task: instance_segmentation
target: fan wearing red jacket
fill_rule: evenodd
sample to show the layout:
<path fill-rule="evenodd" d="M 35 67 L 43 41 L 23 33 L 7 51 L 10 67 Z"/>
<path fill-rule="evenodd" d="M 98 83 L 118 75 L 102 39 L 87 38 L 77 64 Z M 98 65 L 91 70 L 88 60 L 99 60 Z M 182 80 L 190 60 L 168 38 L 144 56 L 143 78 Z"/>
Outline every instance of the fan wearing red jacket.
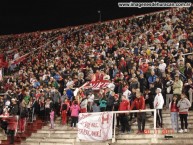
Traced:
<path fill-rule="evenodd" d="M 129 133 L 130 133 L 130 127 L 128 123 L 128 115 L 125 113 L 120 113 L 119 118 L 120 118 L 121 128 L 122 133 L 126 132 L 125 131 Z M 119 111 L 126 111 L 130 109 L 130 103 L 128 99 L 127 100 L 126 96 L 123 95 L 119 106 Z"/>
<path fill-rule="evenodd" d="M 14 140 L 15 132 L 17 129 L 17 119 L 18 121 L 17 116 L 14 115 L 6 119 L 8 122 L 8 128 L 7 129 L 9 130 L 10 138 L 10 144 L 14 144 Z"/>
<path fill-rule="evenodd" d="M 121 72 L 125 72 L 126 70 L 126 64 L 127 66 L 126 62 L 123 57 L 122 57 L 119 63 L 119 69 Z"/>
<path fill-rule="evenodd" d="M 144 96 L 142 96 L 140 91 L 137 91 L 136 93 L 136 97 L 131 106 L 131 111 L 134 107 L 138 110 L 145 110 L 145 101 Z M 144 133 L 145 125 L 146 113 L 144 112 L 141 112 L 137 113 L 138 131 L 137 134 Z"/>
<path fill-rule="evenodd" d="M 62 121 L 62 125 L 66 125 L 67 121 L 67 114 L 70 107 L 70 105 L 67 98 L 66 98 L 62 104 L 60 109 Z"/>

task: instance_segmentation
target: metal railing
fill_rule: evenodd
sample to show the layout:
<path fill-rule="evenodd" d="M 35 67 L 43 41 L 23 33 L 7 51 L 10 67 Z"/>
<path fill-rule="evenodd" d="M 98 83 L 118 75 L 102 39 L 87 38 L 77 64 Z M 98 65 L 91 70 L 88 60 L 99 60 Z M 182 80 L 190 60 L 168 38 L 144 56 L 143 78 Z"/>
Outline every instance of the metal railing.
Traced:
<path fill-rule="evenodd" d="M 113 128 L 114 128 L 113 132 L 114 130 L 113 134 L 112 143 L 116 142 L 115 141 L 116 135 L 116 118 L 117 114 L 126 113 L 132 113 L 147 112 L 154 112 L 154 127 L 153 127 L 155 131 L 156 129 L 156 109 L 147 109 L 145 110 L 135 110 L 121 111 L 112 111 L 114 116 L 114 125 Z M 154 133 L 155 135 L 155 132 Z"/>

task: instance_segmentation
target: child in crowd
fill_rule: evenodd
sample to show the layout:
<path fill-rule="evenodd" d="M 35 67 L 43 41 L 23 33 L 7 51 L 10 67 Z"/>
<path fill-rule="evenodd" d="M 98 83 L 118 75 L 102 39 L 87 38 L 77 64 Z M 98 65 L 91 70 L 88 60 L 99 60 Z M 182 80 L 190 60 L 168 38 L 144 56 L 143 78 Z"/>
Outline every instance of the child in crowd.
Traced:
<path fill-rule="evenodd" d="M 60 113 L 61 111 L 62 125 L 65 125 L 67 122 L 67 115 L 69 108 L 69 103 L 67 97 L 64 101 L 64 102 L 61 106 Z"/>
<path fill-rule="evenodd" d="M 52 107 L 50 114 L 50 121 L 51 125 L 50 129 L 54 129 L 54 109 Z"/>
<path fill-rule="evenodd" d="M 171 118 L 172 129 L 176 132 L 178 131 L 178 114 L 179 110 L 177 106 L 178 100 L 177 101 L 177 97 L 175 94 L 173 97 L 173 100 L 170 102 L 169 107 Z"/>
<path fill-rule="evenodd" d="M 102 97 L 99 101 L 101 113 L 102 112 L 106 111 L 107 102 L 104 96 L 103 99 Z"/>
<path fill-rule="evenodd" d="M 181 133 L 185 132 L 186 133 L 189 131 L 187 130 L 188 124 L 187 119 L 188 115 L 188 111 L 191 106 L 191 105 L 190 101 L 186 98 L 185 94 L 181 94 L 181 98 L 177 104 L 177 107 L 179 107 L 179 113 L 181 124 L 181 129 L 178 131 Z M 184 130 L 184 126 L 185 124 L 185 128 Z"/>
<path fill-rule="evenodd" d="M 92 111 L 95 112 L 100 112 L 100 107 L 98 102 L 94 102 L 93 106 L 92 107 Z"/>
<path fill-rule="evenodd" d="M 76 128 L 76 124 L 78 121 L 78 117 L 80 109 L 80 108 L 77 101 L 74 101 L 73 105 L 70 107 L 71 113 L 71 120 L 72 118 L 71 123 L 71 127 L 72 127 Z"/>

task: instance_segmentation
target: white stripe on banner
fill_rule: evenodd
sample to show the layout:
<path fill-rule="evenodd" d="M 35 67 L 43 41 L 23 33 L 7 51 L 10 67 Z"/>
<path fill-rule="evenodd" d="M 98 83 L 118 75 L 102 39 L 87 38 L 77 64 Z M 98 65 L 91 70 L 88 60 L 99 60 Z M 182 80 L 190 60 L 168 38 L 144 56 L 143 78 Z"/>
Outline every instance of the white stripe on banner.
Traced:
<path fill-rule="evenodd" d="M 78 131 L 78 139 L 88 141 L 105 141 L 111 139 L 112 139 L 112 131 L 113 117 L 113 113 L 111 112 L 100 112 L 98 113 L 81 113 L 79 114 Z"/>

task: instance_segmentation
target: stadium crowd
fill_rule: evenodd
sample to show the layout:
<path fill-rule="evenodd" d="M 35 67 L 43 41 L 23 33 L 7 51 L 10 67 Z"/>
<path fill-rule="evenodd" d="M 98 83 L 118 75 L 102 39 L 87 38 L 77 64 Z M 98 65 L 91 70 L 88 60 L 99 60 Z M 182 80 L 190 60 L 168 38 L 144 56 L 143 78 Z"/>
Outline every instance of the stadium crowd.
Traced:
<path fill-rule="evenodd" d="M 157 108 L 157 127 L 163 127 L 162 116 L 161 117 L 163 106 L 171 111 L 172 128 L 178 131 L 178 124 L 176 124 L 176 117 L 180 116 L 181 122 L 180 132 L 187 132 L 187 124 L 188 108 L 192 107 L 193 80 L 193 34 L 192 30 L 193 18 L 193 11 L 187 8 L 174 8 L 160 12 L 117 20 L 94 24 L 74 27 L 68 27 L 63 29 L 44 32 L 38 32 L 0 37 L 1 54 L 8 63 L 4 68 L 4 74 L 3 79 L 0 84 L 1 88 L 0 107 L 0 114 L 4 115 L 20 115 L 19 124 L 24 124 L 25 120 L 32 121 L 38 116 L 47 122 L 51 119 L 53 129 L 53 116 L 62 116 L 62 124 L 66 124 L 70 117 L 72 121 L 70 126 L 75 128 L 79 112 L 83 112 L 113 111 L 135 109 L 145 109 L 147 105 L 150 109 Z M 121 132 L 130 131 L 130 127 L 129 120 L 135 120 L 137 114 L 130 114 L 129 118 L 126 114 L 122 114 L 116 119 L 120 120 Z M 110 83 L 106 88 L 102 88 L 98 91 L 93 91 L 91 87 L 87 88 L 81 87 L 88 81 L 102 81 L 107 79 Z M 138 133 L 144 133 L 146 113 L 137 113 Z M 25 126 L 19 125 L 19 132 L 25 131 Z M 1 121 L 4 129 L 6 119 Z M 183 102 L 187 102 L 188 106 L 183 106 Z M 79 88 L 77 92 L 75 94 L 75 88 Z M 185 127 L 183 122 L 185 120 Z"/>

